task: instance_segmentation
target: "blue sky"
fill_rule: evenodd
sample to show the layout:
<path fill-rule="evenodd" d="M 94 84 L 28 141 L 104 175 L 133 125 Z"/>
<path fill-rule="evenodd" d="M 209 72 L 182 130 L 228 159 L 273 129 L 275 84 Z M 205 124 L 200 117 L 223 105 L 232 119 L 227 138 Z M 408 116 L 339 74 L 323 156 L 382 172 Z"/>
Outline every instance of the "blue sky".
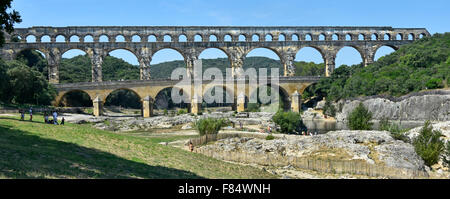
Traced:
<path fill-rule="evenodd" d="M 207 25 L 226 26 L 347 26 L 389 26 L 401 28 L 416 27 L 426 27 L 431 34 L 450 31 L 450 0 L 399 0 L 395 1 L 389 0 L 366 1 L 348 0 L 330 1 L 324 0 L 319 1 L 287 0 L 282 1 L 268 0 L 229 0 L 225 1 L 205 0 L 174 0 L 170 1 L 138 0 L 79 0 L 75 1 L 63 0 L 14 0 L 12 7 L 21 13 L 23 21 L 15 27 L 48 26 L 148 26 L 157 25 L 170 26 Z M 358 53 L 350 47 L 340 51 L 337 57 L 336 64 L 353 64 L 362 61 Z M 164 50 L 153 57 L 152 64 L 172 60 L 181 59 L 181 55 L 169 50 Z M 318 53 L 310 49 L 305 49 L 297 55 L 297 60 L 322 62 Z M 130 53 L 115 50 L 112 55 L 122 58 L 133 64 L 137 64 L 137 59 Z M 265 56 L 277 59 L 276 55 L 268 50 L 255 50 L 248 56 Z M 201 58 L 225 57 L 217 50 L 210 50 L 202 54 Z M 378 52 L 377 57 L 393 51 L 386 47 Z M 63 56 L 67 57 L 73 56 L 79 53 L 74 51 Z"/>

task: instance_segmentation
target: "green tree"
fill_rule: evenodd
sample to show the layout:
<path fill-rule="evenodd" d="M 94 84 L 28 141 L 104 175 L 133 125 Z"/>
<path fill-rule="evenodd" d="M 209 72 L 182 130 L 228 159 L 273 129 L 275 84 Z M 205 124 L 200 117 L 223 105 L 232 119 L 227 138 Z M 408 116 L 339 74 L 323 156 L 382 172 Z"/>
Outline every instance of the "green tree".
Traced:
<path fill-rule="evenodd" d="M 291 112 L 285 112 L 281 110 L 280 110 L 273 116 L 273 120 L 280 128 L 282 133 L 288 133 L 286 134 L 295 133 L 301 131 L 302 129 L 306 129 L 305 125 L 304 125 L 300 114 L 299 113 Z"/>
<path fill-rule="evenodd" d="M 444 144 L 442 140 L 439 138 L 442 136 L 441 132 L 434 130 L 430 122 L 428 120 L 420 131 L 418 136 L 413 140 L 413 144 L 416 152 L 425 162 L 426 166 L 431 166 L 437 163 L 439 159 L 439 157 L 444 148 Z"/>
<path fill-rule="evenodd" d="M 17 61 L 10 62 L 10 68 L 7 72 L 9 79 L 8 95 L 9 97 L 8 101 L 11 102 L 21 104 L 27 103 L 31 104 L 44 105 L 49 105 L 52 100 L 56 97 L 56 93 L 55 89 L 52 85 L 48 83 L 47 79 L 39 72 L 29 67 L 22 63 Z"/>
<path fill-rule="evenodd" d="M 22 22 L 20 14 L 15 10 L 13 10 L 9 11 L 11 7 L 11 4 L 12 0 L 2 0 L 0 3 L 0 18 L 1 22 L 0 29 L 0 47 L 5 43 L 4 32 L 11 33 L 14 31 L 14 24 Z"/>
<path fill-rule="evenodd" d="M 205 119 L 200 119 L 195 123 L 195 127 L 201 136 L 211 134 L 217 134 L 221 128 L 227 125 L 228 124 L 228 120 L 224 119 L 210 118 L 203 118 Z"/>
<path fill-rule="evenodd" d="M 348 127 L 352 130 L 371 130 L 373 125 L 370 121 L 372 118 L 372 113 L 362 104 L 364 103 L 359 103 L 359 105 L 349 114 L 347 119 L 348 121 Z"/>

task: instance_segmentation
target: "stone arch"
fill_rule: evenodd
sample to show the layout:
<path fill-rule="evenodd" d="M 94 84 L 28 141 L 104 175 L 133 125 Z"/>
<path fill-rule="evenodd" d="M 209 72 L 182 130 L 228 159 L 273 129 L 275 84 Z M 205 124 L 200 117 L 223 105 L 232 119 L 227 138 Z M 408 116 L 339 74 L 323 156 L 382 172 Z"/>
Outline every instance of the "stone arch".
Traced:
<path fill-rule="evenodd" d="M 358 39 L 359 41 L 363 41 L 366 40 L 366 35 L 362 33 L 358 34 Z"/>
<path fill-rule="evenodd" d="M 110 42 L 110 39 L 108 35 L 104 34 L 102 35 L 100 35 L 99 38 L 99 42 Z"/>
<path fill-rule="evenodd" d="M 354 39 L 352 34 L 348 33 L 346 34 L 345 35 L 345 40 L 348 41 L 353 41 Z"/>
<path fill-rule="evenodd" d="M 286 41 L 286 35 L 283 33 L 279 34 L 278 42 L 279 41 Z"/>
<path fill-rule="evenodd" d="M 25 36 L 25 39 L 27 43 L 34 43 L 38 42 L 37 37 L 36 36 L 32 34 L 29 34 Z"/>
<path fill-rule="evenodd" d="M 381 57 L 396 51 L 397 50 L 399 49 L 395 46 L 391 45 L 380 45 L 375 48 L 374 55 L 374 61 L 378 60 Z M 384 51 L 382 52 L 381 53 L 384 55 L 380 55 L 380 52 L 380 51 Z M 390 48 L 391 49 L 386 49 L 386 48 Z"/>
<path fill-rule="evenodd" d="M 13 43 L 16 42 L 21 42 L 23 37 L 22 36 L 18 34 L 15 34 L 11 36 L 9 40 L 9 41 Z"/>
<path fill-rule="evenodd" d="M 282 52 L 277 51 L 277 50 L 270 47 L 264 46 L 257 46 L 259 47 L 255 47 L 247 49 L 243 56 L 244 57 L 245 57 L 242 68 L 244 69 L 250 66 L 255 64 L 250 63 L 249 59 L 248 59 L 250 54 L 256 50 L 256 54 L 257 52 L 259 54 L 255 56 L 250 56 L 253 57 L 263 57 L 272 59 L 278 62 L 279 62 L 278 66 L 280 75 L 284 74 L 284 66 L 283 57 L 281 53 Z M 259 70 L 255 71 L 259 74 Z M 268 69 L 267 72 L 270 72 L 270 69 Z M 260 54 L 265 54 L 263 55 L 258 55 Z M 273 56 L 274 53 L 276 55 L 274 56 Z M 269 54 L 267 52 L 271 52 Z M 271 55 L 270 55 L 272 52 L 273 54 Z"/>
<path fill-rule="evenodd" d="M 136 34 L 134 34 L 133 36 L 132 34 L 131 41 L 132 42 L 142 42 L 142 37 L 140 35 Z"/>
<path fill-rule="evenodd" d="M 203 36 L 200 34 L 195 34 L 194 37 L 194 42 L 202 42 L 203 40 Z"/>
<path fill-rule="evenodd" d="M 392 37 L 390 33 L 384 33 L 383 38 L 383 40 L 387 41 L 392 40 Z"/>
<path fill-rule="evenodd" d="M 59 92 L 57 97 L 55 98 L 54 102 L 54 106 L 63 107 L 67 107 L 66 105 L 68 104 L 72 104 L 73 105 L 68 107 L 93 107 L 93 99 L 94 99 L 92 95 L 85 91 L 80 89 L 74 89 L 67 91 L 63 92 Z M 77 101 L 78 102 L 70 101 L 74 99 L 67 99 L 67 97 L 78 98 L 77 100 L 82 100 L 81 102 Z M 67 100 L 66 102 L 62 101 L 66 99 Z"/>
<path fill-rule="evenodd" d="M 51 37 L 48 35 L 44 35 L 40 37 L 40 42 L 43 43 L 50 43 L 51 41 Z"/>
<path fill-rule="evenodd" d="M 313 41 L 313 37 L 312 34 L 308 33 L 304 36 L 304 40 L 307 41 Z"/>
<path fill-rule="evenodd" d="M 94 42 L 94 39 L 93 35 L 89 34 L 88 34 L 86 35 L 82 38 L 82 40 L 83 42 L 90 43 Z"/>
<path fill-rule="evenodd" d="M 332 40 L 335 41 L 339 41 L 340 40 L 340 36 L 338 34 L 334 33 L 332 36 Z"/>
<path fill-rule="evenodd" d="M 178 37 L 178 42 L 187 42 L 187 36 L 184 34 L 180 34 Z"/>
<path fill-rule="evenodd" d="M 260 37 L 259 34 L 253 34 L 252 37 L 252 41 L 255 42 L 259 42 L 260 41 Z"/>
<path fill-rule="evenodd" d="M 244 34 L 240 34 L 238 38 L 238 41 L 243 42 L 247 41 L 247 36 Z"/>
<path fill-rule="evenodd" d="M 208 48 L 202 49 L 200 53 L 199 54 L 199 60 L 200 58 L 200 57 L 205 51 L 210 50 L 218 50 L 224 53 L 226 56 L 229 62 L 229 67 L 231 67 L 232 61 L 230 54 L 226 49 L 224 49 L 217 47 L 212 47 Z M 205 63 L 202 64 L 205 65 Z"/>
<path fill-rule="evenodd" d="M 413 41 L 415 40 L 415 37 L 414 33 L 410 33 L 409 35 L 408 33 L 408 40 Z"/>
<path fill-rule="evenodd" d="M 249 102 L 247 103 L 255 103 L 255 99 L 256 99 L 256 103 L 261 104 L 265 101 L 268 101 L 268 99 L 260 99 L 259 93 L 261 89 L 262 88 L 266 87 L 266 88 L 270 87 L 271 89 L 274 88 L 278 88 L 279 96 L 282 103 L 283 107 L 282 107 L 284 111 L 290 110 L 290 94 L 281 86 L 277 84 L 272 84 L 269 82 L 266 83 L 268 84 L 261 84 L 257 86 L 251 90 L 249 90 Z M 267 105 L 271 103 L 269 103 L 264 103 L 264 105 Z M 271 93 L 270 98 L 272 98 L 272 94 Z M 277 99 L 273 99 L 271 100 L 275 100 Z M 279 108 L 281 107 L 276 107 Z"/>
<path fill-rule="evenodd" d="M 218 39 L 217 35 L 213 34 L 210 34 L 209 37 L 209 42 L 217 42 L 218 40 Z"/>
<path fill-rule="evenodd" d="M 373 33 L 371 36 L 371 40 L 374 41 L 379 40 L 379 35 L 377 33 Z"/>
<path fill-rule="evenodd" d="M 69 42 L 73 43 L 74 42 L 78 42 L 76 43 L 80 42 L 80 36 L 79 36 L 76 34 L 72 35 L 71 35 L 69 39 Z"/>
<path fill-rule="evenodd" d="M 397 33 L 395 37 L 397 37 L 394 39 L 399 40 L 403 40 L 404 39 L 404 35 L 401 33 Z"/>
<path fill-rule="evenodd" d="M 191 97 L 185 88 L 182 88 L 174 86 L 166 86 L 168 87 L 163 87 L 156 90 L 154 97 L 155 109 L 163 109 L 174 108 L 169 106 L 173 105 L 178 104 L 179 108 L 189 108 L 191 101 Z M 179 99 L 172 99 L 172 95 L 173 89 L 177 89 L 174 91 L 177 92 L 178 91 L 181 98 Z"/>
<path fill-rule="evenodd" d="M 120 43 L 125 42 L 126 42 L 126 39 L 124 35 L 120 34 L 116 35 L 114 38 L 116 39 L 113 41 L 118 42 L 122 42 Z"/>
<path fill-rule="evenodd" d="M 265 35 L 265 41 L 273 41 L 274 39 L 273 35 L 270 33 L 269 33 Z"/>
<path fill-rule="evenodd" d="M 295 33 L 290 36 L 292 42 L 293 41 L 299 41 L 300 39 L 298 38 L 300 38 L 298 34 Z"/>
<path fill-rule="evenodd" d="M 207 84 L 203 89 L 202 97 L 203 101 L 203 103 L 207 106 L 204 108 L 213 107 L 226 107 L 233 106 L 234 104 L 234 92 L 231 91 L 233 90 L 228 89 L 226 85 L 213 85 Z M 207 99 L 206 94 L 208 94 L 208 92 L 213 92 L 212 89 L 214 89 L 214 93 L 213 97 L 216 96 L 216 92 L 217 88 L 220 88 L 220 92 L 222 92 L 222 102 L 214 102 L 211 104 L 207 103 L 208 101 L 212 101 L 212 99 Z"/>
<path fill-rule="evenodd" d="M 105 97 L 103 101 L 104 105 L 119 106 L 121 106 L 127 108 L 141 109 L 142 105 L 141 101 L 143 98 L 138 91 L 135 90 L 131 88 L 117 88 L 108 93 L 105 94 Z M 129 93 L 128 92 L 132 93 L 135 96 L 125 96 Z M 118 93 L 117 96 L 113 96 L 114 93 Z"/>
<path fill-rule="evenodd" d="M 148 34 L 147 41 L 150 42 L 157 42 L 158 40 L 157 41 L 157 36 L 154 34 L 150 34 L 149 36 Z"/>
<path fill-rule="evenodd" d="M 363 53 L 363 51 L 357 46 L 349 45 L 345 45 L 347 46 L 342 46 L 338 48 L 337 47 L 336 56 L 336 67 L 339 67 L 338 63 L 337 65 L 338 59 L 339 57 L 338 56 L 339 52 L 343 51 L 341 50 L 347 47 L 352 48 L 359 54 L 362 61 L 363 63 L 365 59 L 365 53 Z"/>
<path fill-rule="evenodd" d="M 226 42 L 233 42 L 233 38 L 231 34 L 225 34 L 223 37 L 223 41 Z"/>
<path fill-rule="evenodd" d="M 323 41 L 327 40 L 327 36 L 323 33 L 321 33 L 321 35 L 320 33 L 318 37 L 319 41 Z"/>
<path fill-rule="evenodd" d="M 304 62 L 308 63 L 309 62 L 313 62 L 316 64 L 323 64 L 323 77 L 325 74 L 326 69 L 325 62 L 325 54 L 324 54 L 322 49 L 316 46 L 303 46 L 296 52 L 295 61 L 296 62 Z M 294 71 L 301 73 L 302 68 L 300 66 L 298 69 L 296 65 L 296 70 Z M 310 53 L 305 57 L 306 59 L 299 60 L 301 59 L 299 58 L 304 58 L 302 53 Z M 313 60 L 315 59 L 317 55 L 319 55 L 321 59 L 322 60 Z M 306 75 L 309 76 L 315 76 L 320 74 L 321 73 L 313 75 L 314 74 Z M 316 72 L 314 71 L 310 71 L 314 73 Z"/>
<path fill-rule="evenodd" d="M 165 34 L 163 38 L 163 41 L 166 42 L 172 42 L 172 37 L 173 39 L 172 35 L 168 34 Z"/>

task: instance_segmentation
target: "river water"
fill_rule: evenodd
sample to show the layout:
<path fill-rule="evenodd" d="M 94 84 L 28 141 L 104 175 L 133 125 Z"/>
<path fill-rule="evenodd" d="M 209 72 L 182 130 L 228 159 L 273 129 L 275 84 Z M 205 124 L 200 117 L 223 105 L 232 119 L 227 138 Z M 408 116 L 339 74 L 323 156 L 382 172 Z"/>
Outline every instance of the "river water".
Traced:
<path fill-rule="evenodd" d="M 313 133 L 317 132 L 318 134 L 322 134 L 326 133 L 330 131 L 344 130 L 348 130 L 346 123 L 333 121 L 329 120 L 303 120 L 303 122 L 309 131 Z M 424 122 L 408 121 L 392 121 L 392 122 L 397 124 L 403 129 L 411 129 L 416 127 L 423 126 Z M 376 130 L 379 128 L 379 121 L 372 121 L 373 123 L 373 129 Z"/>

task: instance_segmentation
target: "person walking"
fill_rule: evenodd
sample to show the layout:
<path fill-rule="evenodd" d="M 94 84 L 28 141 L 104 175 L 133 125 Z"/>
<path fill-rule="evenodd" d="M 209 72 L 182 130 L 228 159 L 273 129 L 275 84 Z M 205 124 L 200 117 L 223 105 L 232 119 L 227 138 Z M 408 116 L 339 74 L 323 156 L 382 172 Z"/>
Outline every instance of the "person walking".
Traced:
<path fill-rule="evenodd" d="M 189 145 L 189 149 L 192 153 L 194 149 L 194 147 L 192 141 L 190 140 Z"/>
<path fill-rule="evenodd" d="M 24 117 L 25 111 L 23 109 L 19 109 L 19 112 L 21 116 L 21 121 L 24 121 L 24 119 L 25 115 Z"/>
<path fill-rule="evenodd" d="M 33 111 L 31 106 L 29 110 L 30 117 L 30 121 L 32 121 L 32 113 Z"/>
<path fill-rule="evenodd" d="M 48 123 L 49 116 L 48 118 L 48 112 L 45 111 L 44 114 L 44 120 L 45 124 L 49 124 Z"/>
<path fill-rule="evenodd" d="M 57 114 L 56 110 L 54 110 L 53 115 L 54 124 L 57 125 L 58 125 L 58 121 L 57 118 L 58 114 Z"/>

